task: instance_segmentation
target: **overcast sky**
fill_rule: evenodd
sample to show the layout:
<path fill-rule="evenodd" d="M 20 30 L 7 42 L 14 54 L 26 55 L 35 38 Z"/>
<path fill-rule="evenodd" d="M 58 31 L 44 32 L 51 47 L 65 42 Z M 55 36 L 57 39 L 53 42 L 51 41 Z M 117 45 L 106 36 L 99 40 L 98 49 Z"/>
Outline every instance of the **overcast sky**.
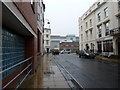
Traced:
<path fill-rule="evenodd" d="M 89 7 L 93 5 L 93 3 L 97 0 L 44 0 L 44 2 L 46 6 L 45 15 L 45 19 L 49 19 L 50 23 L 50 26 L 52 31 L 52 35 L 63 35 L 72 34 L 79 35 L 78 18 L 89 9 Z M 47 20 L 44 21 L 47 22 Z"/>

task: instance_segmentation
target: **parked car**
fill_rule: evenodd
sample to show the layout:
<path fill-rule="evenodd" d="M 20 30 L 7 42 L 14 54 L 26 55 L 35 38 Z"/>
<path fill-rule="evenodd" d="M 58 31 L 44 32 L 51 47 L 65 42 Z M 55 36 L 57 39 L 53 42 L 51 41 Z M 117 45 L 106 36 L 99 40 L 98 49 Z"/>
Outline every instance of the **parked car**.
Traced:
<path fill-rule="evenodd" d="M 59 53 L 60 53 L 58 49 L 53 49 L 52 51 L 52 55 L 59 55 Z"/>
<path fill-rule="evenodd" d="M 82 57 L 91 58 L 95 58 L 95 54 L 91 52 L 88 50 L 80 50 L 79 54 L 79 58 Z"/>
<path fill-rule="evenodd" d="M 69 49 L 65 49 L 63 50 L 59 53 L 64 54 L 66 53 L 69 54 L 71 53 L 71 50 Z"/>

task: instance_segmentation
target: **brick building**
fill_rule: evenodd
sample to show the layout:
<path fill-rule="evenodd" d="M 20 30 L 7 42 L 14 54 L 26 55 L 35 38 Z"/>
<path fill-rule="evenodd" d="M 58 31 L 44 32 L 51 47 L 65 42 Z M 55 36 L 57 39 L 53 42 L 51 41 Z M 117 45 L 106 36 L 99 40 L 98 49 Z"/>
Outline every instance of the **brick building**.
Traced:
<path fill-rule="evenodd" d="M 75 53 L 78 49 L 79 51 L 79 42 L 63 42 L 61 43 L 60 44 L 60 50 L 70 49 L 72 53 Z"/>
<path fill-rule="evenodd" d="M 44 5 L 42 0 L 39 1 L 41 2 L 12 2 L 12 0 L 8 0 L 11 2 L 0 2 L 2 7 L 2 25 L 0 25 L 0 27 L 3 27 L 0 30 L 0 79 L 2 80 L 0 84 L 1 87 L 4 88 L 18 88 L 26 77 L 30 74 L 34 73 L 37 69 L 38 65 L 37 61 L 38 62 L 37 58 L 42 52 L 42 38 L 44 22 L 44 15 L 45 5 Z M 38 11 L 39 8 L 41 8 L 41 15 Z M 39 7 L 37 6 L 40 5 Z M 39 18 L 40 17 L 42 18 Z"/>

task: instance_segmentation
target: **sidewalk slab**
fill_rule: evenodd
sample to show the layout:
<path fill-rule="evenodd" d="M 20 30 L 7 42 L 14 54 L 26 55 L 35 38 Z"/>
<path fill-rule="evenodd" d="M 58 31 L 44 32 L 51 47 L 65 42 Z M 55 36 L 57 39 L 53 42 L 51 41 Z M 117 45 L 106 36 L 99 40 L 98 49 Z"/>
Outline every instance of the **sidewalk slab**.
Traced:
<path fill-rule="evenodd" d="M 44 88 L 48 88 L 46 89 L 51 88 L 51 89 L 58 88 L 63 88 L 70 89 L 70 85 L 69 87 L 68 83 L 64 77 L 55 63 L 52 57 L 52 55 L 44 55 L 43 59 L 42 59 L 39 67 L 37 71 L 34 75 L 32 75 L 25 80 L 21 87 L 24 88 L 42 88 L 40 89 Z"/>

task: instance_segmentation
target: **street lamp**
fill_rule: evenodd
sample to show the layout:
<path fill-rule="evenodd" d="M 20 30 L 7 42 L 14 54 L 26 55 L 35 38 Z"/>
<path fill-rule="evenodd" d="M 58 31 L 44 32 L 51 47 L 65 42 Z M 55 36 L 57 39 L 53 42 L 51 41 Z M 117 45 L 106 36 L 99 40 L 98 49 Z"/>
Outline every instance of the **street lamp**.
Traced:
<path fill-rule="evenodd" d="M 46 24 L 48 24 L 50 29 L 50 23 L 48 19 L 44 19 L 46 20 L 45 21 L 47 20 L 47 22 Z M 46 26 L 47 25 L 45 25 L 45 26 Z"/>

